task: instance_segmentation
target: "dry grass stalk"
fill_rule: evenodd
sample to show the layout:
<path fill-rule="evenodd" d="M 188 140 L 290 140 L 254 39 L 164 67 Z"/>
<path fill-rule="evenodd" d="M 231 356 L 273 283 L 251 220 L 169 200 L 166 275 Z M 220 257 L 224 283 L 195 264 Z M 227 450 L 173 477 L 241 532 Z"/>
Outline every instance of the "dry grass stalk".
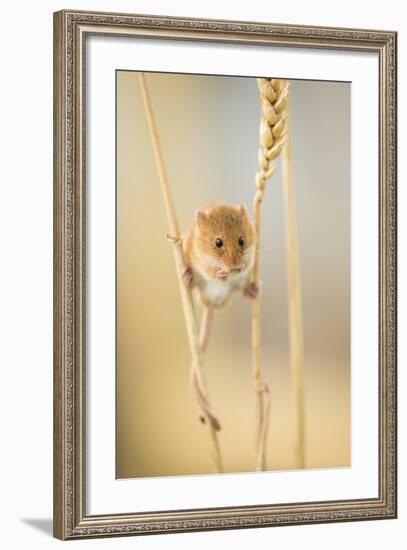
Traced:
<path fill-rule="evenodd" d="M 259 258 L 261 226 L 260 219 L 260 208 L 264 194 L 266 181 L 272 177 L 276 167 L 274 160 L 278 157 L 282 150 L 285 138 L 287 119 L 288 89 L 288 81 L 262 78 L 257 80 L 260 94 L 260 109 L 261 113 L 260 126 L 260 145 L 258 158 L 260 170 L 256 175 L 256 192 L 253 204 L 254 220 L 257 237 L 256 250 L 256 257 L 251 280 L 258 286 L 260 285 L 260 267 Z M 269 420 L 270 404 L 270 398 L 269 389 L 262 379 L 261 349 L 260 301 L 259 296 L 253 301 L 252 310 L 252 374 L 256 396 L 257 418 L 256 441 L 256 470 L 261 471 L 266 470 L 266 446 Z"/>
<path fill-rule="evenodd" d="M 288 277 L 289 315 L 290 359 L 292 394 L 292 407 L 294 419 L 293 434 L 295 467 L 301 469 L 305 467 L 304 402 L 304 353 L 300 277 L 297 236 L 295 191 L 293 183 L 292 170 L 292 150 L 290 120 L 288 113 L 287 132 L 287 138 L 282 152 L 283 168 L 283 188 L 285 212 L 286 240 Z"/>
<path fill-rule="evenodd" d="M 200 347 L 198 326 L 191 292 L 183 282 L 182 273 L 185 266 L 182 247 L 182 241 L 177 218 L 171 196 L 160 145 L 151 102 L 144 73 L 140 72 L 139 81 L 153 146 L 155 158 L 159 174 L 169 225 L 170 235 L 169 239 L 172 243 L 182 302 L 192 360 L 192 373 L 196 380 L 201 394 L 209 405 L 209 402 L 204 380 L 202 364 L 202 355 Z M 209 431 L 211 456 L 215 467 L 215 472 L 222 472 L 222 462 L 217 433 L 206 411 L 202 410 Z"/>

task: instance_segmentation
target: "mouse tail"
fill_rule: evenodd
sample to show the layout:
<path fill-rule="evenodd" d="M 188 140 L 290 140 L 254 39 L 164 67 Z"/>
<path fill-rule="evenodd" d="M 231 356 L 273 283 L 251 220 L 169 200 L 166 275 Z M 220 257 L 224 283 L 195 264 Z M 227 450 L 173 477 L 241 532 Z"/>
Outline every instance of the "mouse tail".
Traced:
<path fill-rule="evenodd" d="M 210 335 L 213 317 L 213 309 L 205 306 L 203 310 L 200 328 L 199 341 L 200 349 L 203 354 L 206 350 Z"/>

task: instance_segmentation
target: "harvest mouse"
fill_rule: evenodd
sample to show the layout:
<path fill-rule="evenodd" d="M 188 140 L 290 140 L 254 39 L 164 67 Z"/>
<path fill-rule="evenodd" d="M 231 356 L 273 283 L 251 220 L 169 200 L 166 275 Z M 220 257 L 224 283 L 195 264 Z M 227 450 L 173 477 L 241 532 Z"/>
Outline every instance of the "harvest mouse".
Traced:
<path fill-rule="evenodd" d="M 255 243 L 256 239 L 255 230 L 249 219 L 245 205 L 236 206 L 225 204 L 218 204 L 207 209 L 197 211 L 194 222 L 190 228 L 183 243 L 183 247 L 186 266 L 183 276 L 185 282 L 189 287 L 197 289 L 199 298 L 202 304 L 208 308 L 218 308 L 223 306 L 235 290 L 242 290 L 246 296 L 253 298 L 257 296 L 257 287 L 249 282 L 255 256 Z"/>
<path fill-rule="evenodd" d="M 197 292 L 199 299 L 203 306 L 203 313 L 201 322 L 200 343 L 201 352 L 205 350 L 208 342 L 212 318 L 214 309 L 222 307 L 234 291 L 241 290 L 248 297 L 255 298 L 258 292 L 257 286 L 250 281 L 251 271 L 253 267 L 256 251 L 256 237 L 255 230 L 249 219 L 245 205 L 236 206 L 225 204 L 219 204 L 196 212 L 194 222 L 191 226 L 183 242 L 184 257 L 186 266 L 183 273 L 183 277 L 185 284 Z M 205 396 L 201 392 L 196 376 L 196 371 L 191 369 L 191 381 L 194 392 L 198 401 L 205 412 L 215 430 L 220 430 L 220 423 L 210 408 Z"/>

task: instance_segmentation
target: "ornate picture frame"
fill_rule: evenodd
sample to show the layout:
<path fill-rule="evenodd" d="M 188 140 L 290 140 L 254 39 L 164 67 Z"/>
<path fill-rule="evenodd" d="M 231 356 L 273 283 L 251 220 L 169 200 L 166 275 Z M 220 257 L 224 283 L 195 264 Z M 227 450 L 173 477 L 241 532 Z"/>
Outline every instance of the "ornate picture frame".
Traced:
<path fill-rule="evenodd" d="M 397 340 L 397 250 L 396 140 L 397 136 L 397 34 L 389 31 L 315 27 L 124 14 L 101 13 L 64 10 L 54 14 L 54 536 L 63 539 L 260 527 L 395 518 L 397 514 Z M 87 512 L 86 394 L 86 290 L 86 134 L 85 113 L 86 39 L 95 36 L 127 37 L 228 44 L 280 46 L 375 53 L 378 57 L 379 134 L 378 139 L 379 158 L 378 235 L 379 248 L 378 269 L 379 286 L 377 296 L 379 306 L 378 345 L 378 495 L 374 498 L 269 504 L 162 511 L 133 512 L 92 515 Z"/>

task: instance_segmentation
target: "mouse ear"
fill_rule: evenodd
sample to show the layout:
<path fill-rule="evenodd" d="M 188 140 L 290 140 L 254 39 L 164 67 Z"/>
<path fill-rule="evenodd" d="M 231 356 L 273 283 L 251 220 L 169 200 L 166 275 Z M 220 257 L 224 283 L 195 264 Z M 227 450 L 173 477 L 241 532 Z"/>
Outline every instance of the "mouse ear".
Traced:
<path fill-rule="evenodd" d="M 203 224 L 207 219 L 207 214 L 202 210 L 197 210 L 195 213 L 195 218 L 198 225 L 199 226 Z"/>
<path fill-rule="evenodd" d="M 246 204 L 242 203 L 237 207 L 237 209 L 239 214 L 241 214 L 243 216 L 248 217 L 248 213 Z"/>

